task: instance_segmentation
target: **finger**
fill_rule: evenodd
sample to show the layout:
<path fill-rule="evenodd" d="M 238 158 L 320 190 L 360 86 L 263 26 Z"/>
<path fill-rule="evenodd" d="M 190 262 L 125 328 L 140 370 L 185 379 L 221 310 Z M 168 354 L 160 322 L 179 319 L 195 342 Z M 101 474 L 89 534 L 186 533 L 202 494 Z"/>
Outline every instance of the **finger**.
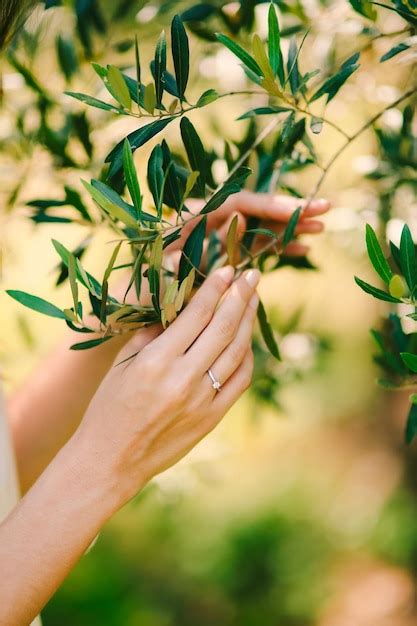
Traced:
<path fill-rule="evenodd" d="M 330 207 L 330 203 L 326 199 L 312 200 L 307 204 L 306 200 L 289 196 L 257 193 L 248 191 L 243 191 L 229 197 L 220 210 L 230 212 L 238 211 L 247 216 L 253 216 L 262 219 L 287 222 L 298 207 L 303 207 L 303 216 L 313 216 L 320 215 L 328 211 Z"/>
<path fill-rule="evenodd" d="M 253 332 L 259 300 L 258 296 L 255 292 L 246 310 L 240 323 L 238 331 L 234 339 L 213 364 L 210 368 L 214 376 L 220 383 L 222 387 L 240 366 L 251 346 Z M 208 374 L 204 374 L 203 382 L 208 394 L 214 391 L 213 384 Z"/>
<path fill-rule="evenodd" d="M 195 375 L 199 376 L 208 369 L 223 351 L 234 339 L 238 331 L 240 322 L 259 281 L 261 273 L 257 270 L 249 270 L 244 273 L 232 286 L 226 295 L 209 325 L 191 347 L 186 356 L 186 364 Z"/>
<path fill-rule="evenodd" d="M 230 378 L 227 382 L 217 394 L 212 402 L 212 409 L 217 424 L 221 419 L 242 395 L 245 390 L 249 388 L 252 381 L 253 371 L 253 353 L 250 348 L 246 354 L 244 359 L 239 367 Z"/>
<path fill-rule="evenodd" d="M 230 266 L 225 266 L 214 272 L 207 278 L 202 286 L 173 323 L 169 327 L 155 342 L 155 348 L 163 350 L 170 354 L 183 354 L 196 339 L 211 320 L 222 297 L 232 282 L 234 274 L 234 269 Z"/>
<path fill-rule="evenodd" d="M 302 244 L 298 242 L 290 242 L 286 247 L 284 251 L 285 256 L 298 257 L 302 257 L 307 255 L 310 249 L 310 247 L 306 245 Z"/>

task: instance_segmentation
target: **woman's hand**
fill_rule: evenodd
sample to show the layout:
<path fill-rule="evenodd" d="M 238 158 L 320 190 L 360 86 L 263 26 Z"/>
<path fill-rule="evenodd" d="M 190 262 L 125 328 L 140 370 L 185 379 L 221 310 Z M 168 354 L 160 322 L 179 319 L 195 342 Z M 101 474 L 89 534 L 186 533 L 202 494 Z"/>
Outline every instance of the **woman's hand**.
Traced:
<path fill-rule="evenodd" d="M 75 437 L 79 449 L 94 457 L 98 473 L 103 471 L 113 493 L 119 493 L 118 507 L 135 495 L 152 477 L 171 466 L 182 457 L 216 426 L 228 410 L 250 384 L 253 365 L 251 340 L 258 302 L 256 290 L 260 275 L 257 270 L 248 270 L 230 286 L 233 279 L 233 268 L 227 266 L 211 274 L 183 312 L 164 333 L 160 334 L 160 329 L 154 328 L 145 335 L 139 331 L 118 357 L 117 362 L 137 353 L 133 359 L 110 370 L 92 401 Z M 207 372 L 210 368 L 223 387 L 217 393 Z M 147 343 L 151 332 L 154 340 Z"/>
<path fill-rule="evenodd" d="M 247 219 L 251 217 L 258 218 L 261 222 L 261 226 L 271 230 L 279 235 L 285 230 L 287 224 L 295 210 L 299 207 L 304 208 L 296 229 L 296 235 L 309 234 L 317 234 L 323 231 L 323 223 L 316 218 L 329 210 L 330 202 L 324 199 L 312 200 L 307 204 L 306 200 L 286 195 L 276 195 L 243 191 L 229 197 L 219 209 L 207 215 L 207 232 L 216 230 L 224 246 L 231 221 L 236 214 L 238 218 L 238 235 L 243 236 L 247 226 Z M 305 256 L 309 250 L 308 246 L 297 241 L 293 241 L 285 248 L 285 254 L 289 256 Z M 186 239 L 198 221 L 193 219 L 183 227 L 181 238 L 169 247 L 168 251 L 176 250 L 182 248 Z M 198 214 L 204 205 L 203 200 L 191 199 L 187 201 L 187 206 L 193 213 Z M 270 239 L 257 235 L 253 251 L 263 248 Z"/>

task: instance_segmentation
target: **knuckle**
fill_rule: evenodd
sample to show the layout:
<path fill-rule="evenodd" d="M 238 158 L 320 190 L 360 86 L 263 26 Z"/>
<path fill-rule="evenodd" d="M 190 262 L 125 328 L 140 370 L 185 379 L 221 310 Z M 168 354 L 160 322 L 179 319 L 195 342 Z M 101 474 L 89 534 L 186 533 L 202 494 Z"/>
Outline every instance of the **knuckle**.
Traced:
<path fill-rule="evenodd" d="M 160 358 L 160 356 L 156 350 L 151 347 L 146 347 L 141 351 L 141 356 L 142 368 L 144 365 L 144 371 L 145 371 L 152 375 L 160 372 L 162 368 L 164 360 Z"/>
<path fill-rule="evenodd" d="M 196 299 L 192 308 L 192 312 L 194 319 L 201 323 L 202 323 L 206 326 L 209 322 L 211 318 L 212 314 L 212 307 L 209 301 L 205 298 L 199 297 L 201 298 Z"/>
<path fill-rule="evenodd" d="M 247 349 L 247 345 L 244 342 L 240 341 L 234 341 L 230 346 L 230 354 L 231 358 L 234 363 L 239 363 L 243 361 Z"/>
<path fill-rule="evenodd" d="M 236 330 L 236 326 L 234 320 L 230 317 L 223 317 L 219 322 L 218 329 L 221 336 L 227 341 L 229 341 L 233 339 Z"/>

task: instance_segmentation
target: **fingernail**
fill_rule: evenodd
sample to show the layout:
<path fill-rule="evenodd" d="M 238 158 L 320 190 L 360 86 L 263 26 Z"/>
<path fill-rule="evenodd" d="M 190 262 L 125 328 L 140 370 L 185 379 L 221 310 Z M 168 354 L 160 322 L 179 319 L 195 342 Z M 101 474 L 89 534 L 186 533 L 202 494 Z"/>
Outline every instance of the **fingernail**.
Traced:
<path fill-rule="evenodd" d="M 245 278 L 250 287 L 255 288 L 259 282 L 261 275 L 261 273 L 256 269 L 251 269 L 245 273 Z"/>
<path fill-rule="evenodd" d="M 234 268 L 230 265 L 228 265 L 217 270 L 217 274 L 226 284 L 230 284 L 234 276 Z"/>
<path fill-rule="evenodd" d="M 257 293 L 255 293 L 252 297 L 249 303 L 249 307 L 250 307 L 256 310 L 258 307 L 259 301 L 259 297 Z"/>
<path fill-rule="evenodd" d="M 326 207 L 330 205 L 330 203 L 327 199 L 321 198 L 315 201 L 316 206 L 322 207 Z"/>

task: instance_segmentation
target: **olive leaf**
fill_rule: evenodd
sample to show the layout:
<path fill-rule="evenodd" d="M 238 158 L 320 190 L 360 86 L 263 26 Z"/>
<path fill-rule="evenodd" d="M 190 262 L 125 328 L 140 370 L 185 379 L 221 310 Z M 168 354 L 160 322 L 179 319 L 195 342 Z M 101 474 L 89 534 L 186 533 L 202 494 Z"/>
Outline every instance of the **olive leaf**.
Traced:
<path fill-rule="evenodd" d="M 278 76 L 281 86 L 285 87 L 285 75 L 284 64 L 280 42 L 280 31 L 279 24 L 274 3 L 271 2 L 268 13 L 268 50 L 269 62 L 273 72 L 274 76 Z"/>
<path fill-rule="evenodd" d="M 204 239 L 205 239 L 207 218 L 203 216 L 191 232 L 184 245 L 180 261 L 178 276 L 180 281 L 184 280 L 191 270 L 194 268 L 198 269 L 202 258 Z"/>
<path fill-rule="evenodd" d="M 93 107 L 108 111 L 114 111 L 120 114 L 120 108 L 119 108 L 95 98 L 82 93 L 66 91 L 65 94 L 86 104 Z"/>
<path fill-rule="evenodd" d="M 412 295 L 413 295 L 417 286 L 417 262 L 415 246 L 410 230 L 407 224 L 405 224 L 402 230 L 400 245 L 400 249 L 401 265 L 405 279 Z"/>
<path fill-rule="evenodd" d="M 290 242 L 294 237 L 295 231 L 301 215 L 302 207 L 298 207 L 291 216 L 283 235 L 283 247 L 285 248 Z"/>
<path fill-rule="evenodd" d="M 162 105 L 162 98 L 164 90 L 164 83 L 165 79 L 164 76 L 166 69 L 166 40 L 165 33 L 166 32 L 162 31 L 157 43 L 154 62 L 155 64 L 155 84 L 156 104 L 157 108 L 161 109 Z"/>
<path fill-rule="evenodd" d="M 409 49 L 410 45 L 403 42 L 393 47 L 380 58 L 380 63 L 385 62 L 396 56 L 402 52 Z"/>
<path fill-rule="evenodd" d="M 400 355 L 404 363 L 407 367 L 409 369 L 414 373 L 417 373 L 417 355 L 411 353 L 405 352 L 401 352 Z"/>
<path fill-rule="evenodd" d="M 208 89 L 200 96 L 195 106 L 199 108 L 203 107 L 215 101 L 219 98 L 219 96 L 218 92 L 214 89 Z"/>
<path fill-rule="evenodd" d="M 42 314 L 61 319 L 66 319 L 64 312 L 54 305 L 41 298 L 38 297 L 19 290 L 6 290 L 6 293 L 15 300 L 26 307 Z"/>
<path fill-rule="evenodd" d="M 410 399 L 412 400 L 408 415 L 407 420 L 405 435 L 405 442 L 410 445 L 417 433 L 417 403 L 413 395 Z"/>
<path fill-rule="evenodd" d="M 179 213 L 182 206 L 182 194 L 176 172 L 176 168 L 174 160 L 168 145 L 164 138 L 161 145 L 163 160 L 162 164 L 165 180 L 163 198 L 164 203 L 168 206 L 175 209 Z"/>
<path fill-rule="evenodd" d="M 121 105 L 126 109 L 130 109 L 132 104 L 131 95 L 120 69 L 113 65 L 109 65 L 107 76 L 108 82 L 114 96 Z"/>
<path fill-rule="evenodd" d="M 100 181 L 93 180 L 91 184 L 86 181 L 82 180 L 82 183 L 87 191 L 99 206 L 107 213 L 116 220 L 119 220 L 128 226 L 136 227 L 137 223 L 130 210 L 128 209 L 129 205 L 122 200 L 115 191 Z"/>
<path fill-rule="evenodd" d="M 152 298 L 152 302 L 156 312 L 160 315 L 161 314 L 160 301 L 160 276 L 163 254 L 163 246 L 164 244 L 162 235 L 159 235 L 155 240 L 152 245 L 148 271 L 148 276 L 149 288 Z"/>
<path fill-rule="evenodd" d="M 190 166 L 193 171 L 198 171 L 199 175 L 196 182 L 196 186 L 199 194 L 203 197 L 205 196 L 205 188 L 206 182 L 205 175 L 207 166 L 205 149 L 199 136 L 194 126 L 187 117 L 182 117 L 180 125 L 181 136 L 185 148 Z"/>
<path fill-rule="evenodd" d="M 131 147 L 132 153 L 134 152 L 163 130 L 174 118 L 168 117 L 150 123 L 131 133 L 127 137 Z M 123 166 L 123 150 L 125 139 L 116 145 L 116 146 L 107 156 L 105 162 L 111 164 L 108 175 L 109 178 L 116 176 L 121 170 Z"/>
<path fill-rule="evenodd" d="M 384 255 L 376 235 L 372 227 L 368 223 L 366 226 L 366 244 L 369 257 L 375 270 L 385 283 L 388 285 L 392 277 L 393 273 Z"/>
<path fill-rule="evenodd" d="M 238 215 L 235 215 L 232 220 L 229 227 L 226 238 L 226 249 L 228 258 L 227 263 L 233 266 L 237 265 L 239 261 L 239 244 L 237 226 L 238 228 Z"/>
<path fill-rule="evenodd" d="M 330 102 L 348 79 L 359 67 L 358 61 L 361 53 L 356 53 L 343 63 L 339 71 L 328 79 L 325 82 L 314 94 L 310 99 L 310 103 L 327 94 L 327 102 Z"/>
<path fill-rule="evenodd" d="M 181 102 L 185 99 L 185 93 L 189 76 L 189 46 L 187 34 L 182 21 L 180 17 L 177 15 L 172 19 L 171 30 L 171 39 L 172 53 L 175 71 L 176 83 L 178 92 L 178 96 Z"/>
<path fill-rule="evenodd" d="M 254 58 L 261 70 L 263 76 L 273 82 L 274 82 L 275 76 L 274 72 L 271 66 L 268 58 L 266 54 L 264 46 L 258 34 L 254 33 L 252 40 L 252 50 Z"/>
<path fill-rule="evenodd" d="M 237 56 L 242 63 L 258 77 L 262 77 L 263 75 L 262 71 L 257 62 L 238 44 L 227 36 L 219 33 L 215 34 L 217 40 L 230 50 L 235 56 Z"/>
<path fill-rule="evenodd" d="M 72 294 L 73 300 L 74 309 L 74 313 L 76 313 L 78 309 L 78 295 L 77 272 L 76 268 L 77 268 L 75 256 L 71 252 L 68 258 L 68 275 Z"/>
<path fill-rule="evenodd" d="M 259 301 L 257 313 L 258 320 L 262 336 L 270 352 L 277 360 L 281 360 L 281 358 L 277 342 L 276 342 L 273 331 L 267 317 L 266 311 L 262 301 Z"/>
<path fill-rule="evenodd" d="M 138 178 L 129 141 L 126 139 L 124 144 L 123 153 L 123 166 L 126 183 L 134 206 L 136 210 L 137 219 L 141 221 L 142 213 L 142 197 Z"/>
<path fill-rule="evenodd" d="M 113 336 L 107 336 L 105 337 L 74 344 L 69 348 L 72 350 L 77 351 L 90 349 L 99 346 L 113 338 L 111 337 Z"/>
<path fill-rule="evenodd" d="M 165 174 L 164 176 L 163 161 L 163 154 L 161 146 L 159 144 L 154 147 L 148 162 L 148 185 L 152 195 L 158 214 L 161 214 L 163 197 Z"/>
<path fill-rule="evenodd" d="M 356 283 L 362 290 L 376 298 L 384 301 L 396 303 L 400 303 L 402 301 L 398 298 L 394 297 L 375 287 L 367 283 L 359 278 L 355 276 L 354 279 Z"/>
<path fill-rule="evenodd" d="M 371 0 L 349 0 L 350 3 L 354 10 L 365 17 L 369 18 L 373 21 L 375 21 L 377 17 L 377 13 L 375 8 Z"/>

